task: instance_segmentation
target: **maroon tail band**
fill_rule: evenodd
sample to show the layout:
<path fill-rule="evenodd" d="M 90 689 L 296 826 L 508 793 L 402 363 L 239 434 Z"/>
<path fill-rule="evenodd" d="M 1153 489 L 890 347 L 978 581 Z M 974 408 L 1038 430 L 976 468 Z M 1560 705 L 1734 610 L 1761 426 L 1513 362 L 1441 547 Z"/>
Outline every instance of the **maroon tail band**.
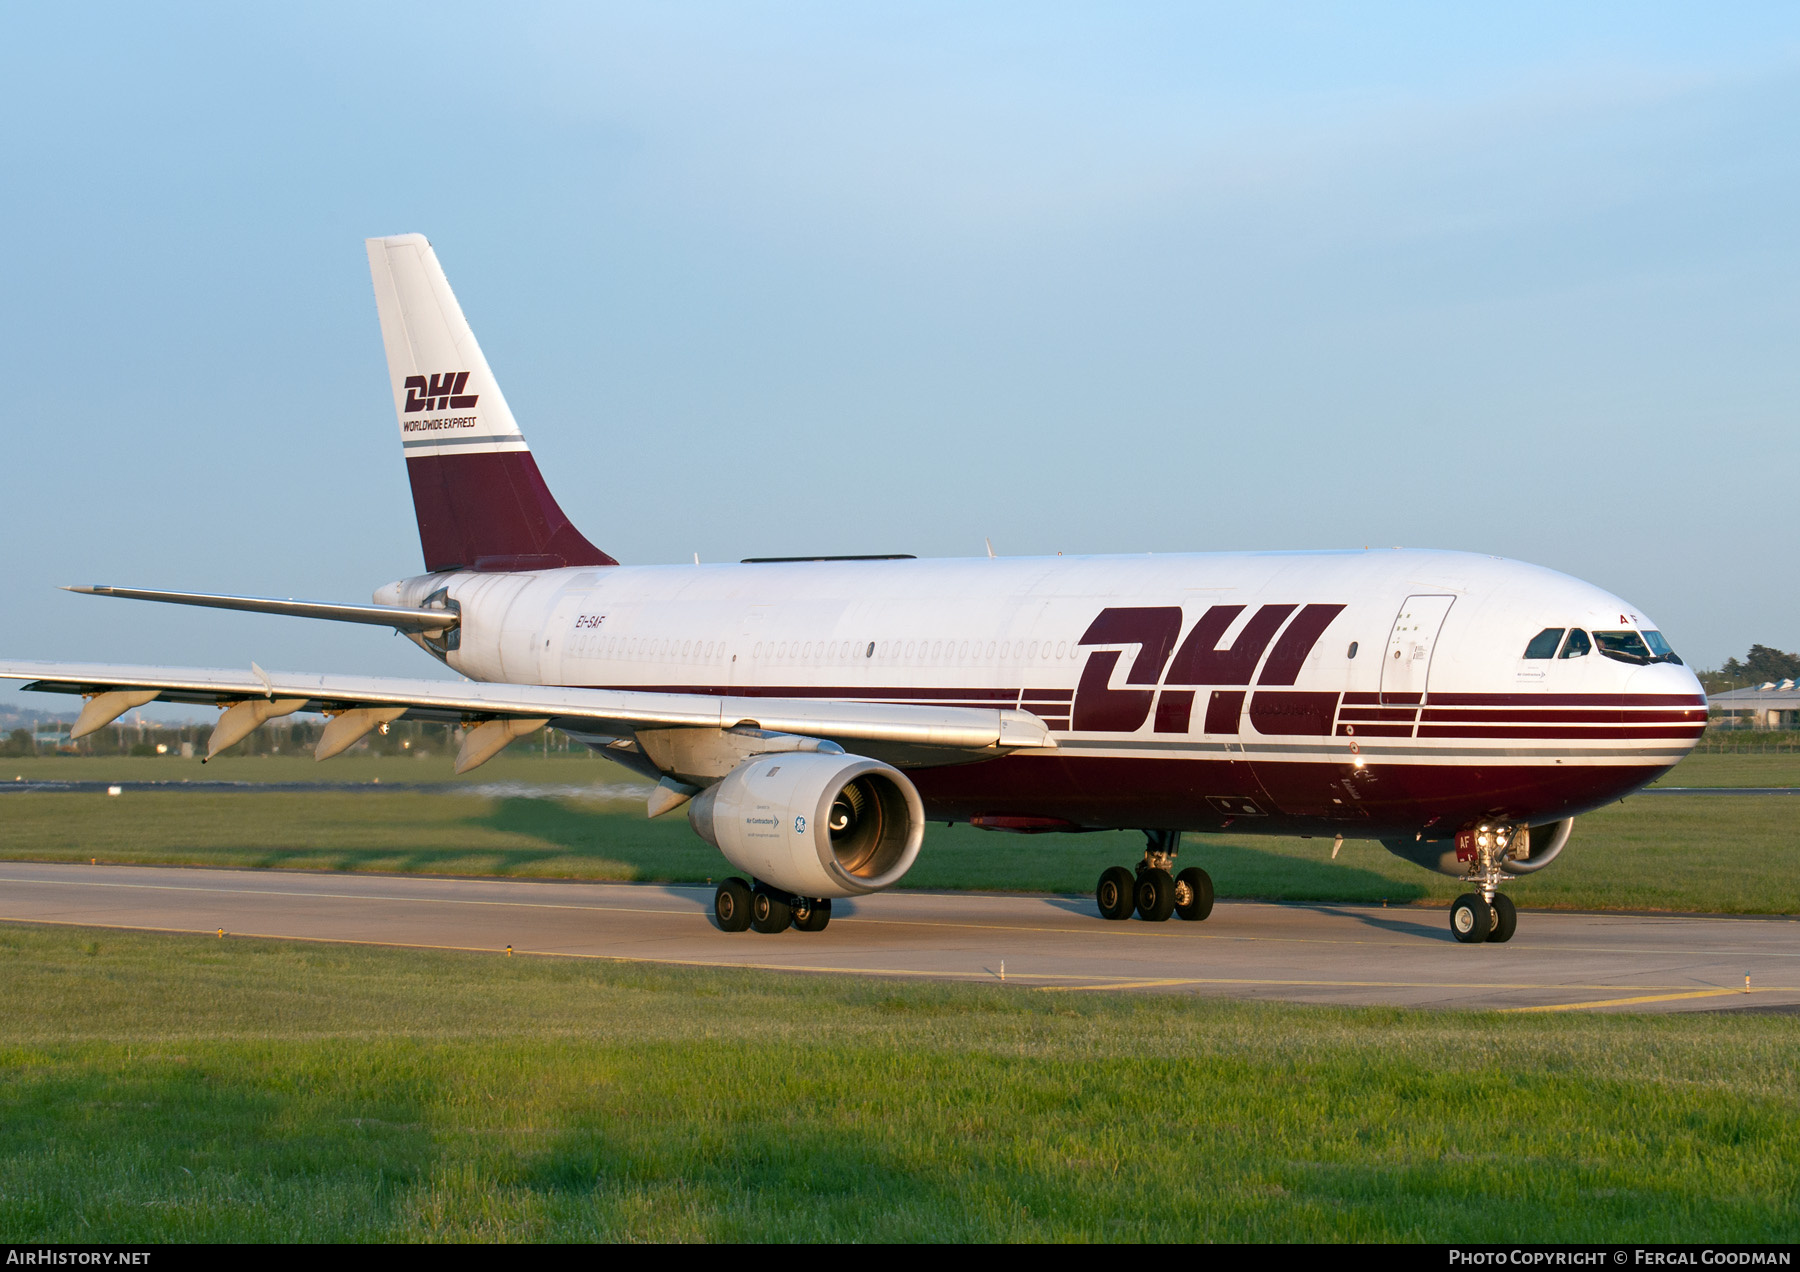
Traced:
<path fill-rule="evenodd" d="M 525 450 L 486 453 L 411 457 L 407 465 L 427 573 L 456 569 L 500 571 L 615 565 L 619 562 L 592 545 L 564 514 L 544 481 L 532 455 Z"/>

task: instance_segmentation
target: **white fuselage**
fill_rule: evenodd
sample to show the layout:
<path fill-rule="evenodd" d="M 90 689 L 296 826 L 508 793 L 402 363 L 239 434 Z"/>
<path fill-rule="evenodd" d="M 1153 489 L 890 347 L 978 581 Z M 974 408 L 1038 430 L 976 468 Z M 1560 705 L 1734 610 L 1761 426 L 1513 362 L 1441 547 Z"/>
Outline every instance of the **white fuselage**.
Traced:
<path fill-rule="evenodd" d="M 441 573 L 387 585 L 375 600 L 413 607 L 441 588 L 461 607 L 460 646 L 444 655 L 451 668 L 482 681 L 1024 708 L 1046 719 L 1060 744 L 1056 752 L 913 774 L 934 817 L 1116 826 L 1389 834 L 1458 817 L 1504 816 L 1540 822 L 1586 810 L 1645 783 L 1686 755 L 1704 724 L 1704 697 L 1692 672 L 1673 661 L 1640 665 L 1600 655 L 1525 659 L 1526 644 L 1543 629 L 1651 633 L 1655 626 L 1616 596 L 1558 572 L 1499 558 L 1450 551 L 1367 550 L 1092 557 L 847 561 Z"/>

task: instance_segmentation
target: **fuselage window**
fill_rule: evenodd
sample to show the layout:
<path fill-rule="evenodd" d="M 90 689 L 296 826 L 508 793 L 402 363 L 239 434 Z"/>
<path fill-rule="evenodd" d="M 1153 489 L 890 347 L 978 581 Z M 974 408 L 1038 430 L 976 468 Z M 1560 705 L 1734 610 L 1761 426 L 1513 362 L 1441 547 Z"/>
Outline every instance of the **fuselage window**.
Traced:
<path fill-rule="evenodd" d="M 1561 658 L 1568 659 L 1587 655 L 1590 651 L 1591 647 L 1588 635 L 1583 629 L 1571 629 L 1567 640 L 1562 649 Z"/>
<path fill-rule="evenodd" d="M 1537 634 L 1528 644 L 1523 655 L 1524 659 L 1533 659 L 1544 660 L 1553 659 L 1566 629 L 1558 628 L 1548 628 Z"/>
<path fill-rule="evenodd" d="M 873 641 L 869 642 L 865 655 L 865 658 L 871 658 L 874 656 L 876 649 L 876 645 Z"/>
<path fill-rule="evenodd" d="M 1359 647 L 1358 642 L 1353 641 L 1348 645 L 1347 658 L 1352 660 L 1356 657 Z"/>
<path fill-rule="evenodd" d="M 1055 656 L 1060 659 L 1066 654 L 1066 642 L 1058 642 L 1055 652 Z"/>

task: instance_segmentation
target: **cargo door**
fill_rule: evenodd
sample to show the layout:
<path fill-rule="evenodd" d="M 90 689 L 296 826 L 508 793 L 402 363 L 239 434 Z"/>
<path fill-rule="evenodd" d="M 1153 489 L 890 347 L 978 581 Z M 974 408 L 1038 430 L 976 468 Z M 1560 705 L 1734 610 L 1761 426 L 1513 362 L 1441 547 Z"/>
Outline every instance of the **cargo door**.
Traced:
<path fill-rule="evenodd" d="M 1448 595 L 1417 595 L 1406 598 L 1396 617 L 1383 661 L 1381 683 L 1382 705 L 1418 705 L 1426 692 L 1433 654 L 1441 628 L 1455 597 Z"/>

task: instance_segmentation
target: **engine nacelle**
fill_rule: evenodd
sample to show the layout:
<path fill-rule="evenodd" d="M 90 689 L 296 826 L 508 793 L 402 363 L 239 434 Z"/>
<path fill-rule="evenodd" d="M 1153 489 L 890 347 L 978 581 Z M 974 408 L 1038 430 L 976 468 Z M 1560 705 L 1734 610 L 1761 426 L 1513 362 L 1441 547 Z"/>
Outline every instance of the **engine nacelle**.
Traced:
<path fill-rule="evenodd" d="M 698 834 L 718 848 L 732 864 L 757 880 L 800 896 L 816 898 L 848 897 L 870 893 L 895 884 L 914 863 L 922 845 L 925 819 L 922 802 L 911 782 L 899 770 L 863 756 L 814 752 L 788 752 L 754 757 L 691 800 L 688 820 Z"/>
<path fill-rule="evenodd" d="M 1519 875 L 1532 873 L 1548 865 L 1565 847 L 1572 833 L 1574 818 L 1567 818 L 1557 822 L 1531 828 L 1524 833 L 1514 832 L 1511 849 L 1501 865 L 1505 873 Z M 1456 878 L 1467 877 L 1470 868 L 1469 861 L 1459 857 L 1455 838 L 1429 840 L 1382 840 L 1382 844 L 1390 852 L 1424 868 Z"/>

